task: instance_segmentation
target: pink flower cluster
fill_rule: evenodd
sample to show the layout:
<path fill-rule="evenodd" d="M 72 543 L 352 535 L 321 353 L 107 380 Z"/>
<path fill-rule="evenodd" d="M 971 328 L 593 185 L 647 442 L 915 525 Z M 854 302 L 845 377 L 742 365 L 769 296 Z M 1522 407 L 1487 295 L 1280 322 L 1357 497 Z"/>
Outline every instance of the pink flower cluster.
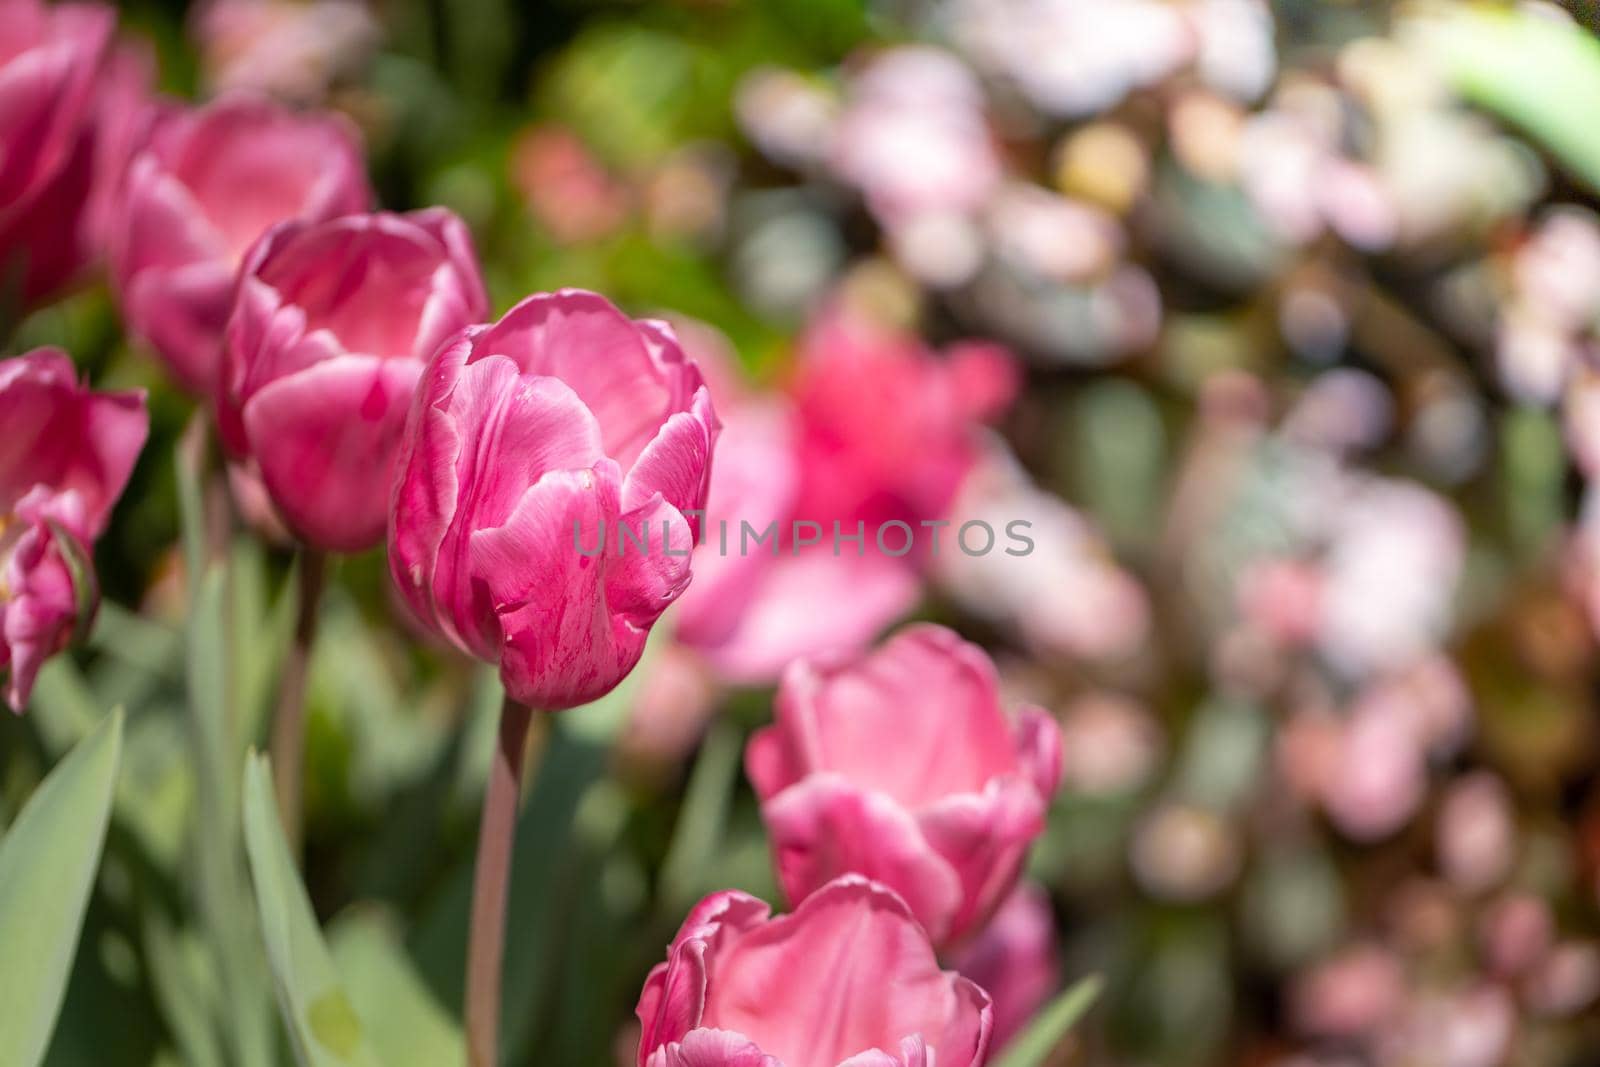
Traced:
<path fill-rule="evenodd" d="M 549 711 L 589 703 L 615 687 L 638 663 L 653 625 L 700 571 L 704 592 L 686 604 L 677 635 L 741 679 L 782 677 L 775 723 L 754 736 L 746 757 L 793 912 L 779 919 L 741 892 L 713 894 L 692 913 L 640 998 L 640 1067 L 976 1067 L 1053 985 L 1054 968 L 1039 899 L 1011 896 L 1063 772 L 1060 729 L 1040 708 L 1006 712 L 993 662 L 940 626 L 909 627 L 873 652 L 864 646 L 912 604 L 927 565 L 923 553 L 827 558 L 808 552 L 730 559 L 695 553 L 708 500 L 769 518 L 862 525 L 942 520 L 986 449 L 980 426 L 1010 402 L 1017 372 L 1000 349 L 967 343 L 942 354 L 836 307 L 803 338 L 798 375 L 783 393 L 756 399 L 731 387 L 731 448 L 712 478 L 720 425 L 706 380 L 666 322 L 632 319 L 599 295 L 574 289 L 528 296 L 495 322 L 468 229 L 449 211 L 374 212 L 358 136 L 346 119 L 237 93 L 197 106 L 134 97 L 108 8 L 5 0 L 0 15 L 0 250 L 30 304 L 59 288 L 92 258 L 104 257 L 129 328 L 187 389 L 210 402 L 220 438 L 242 478 L 256 479 L 286 528 L 309 548 L 350 553 L 386 542 L 392 579 L 413 617 L 465 653 L 497 665 L 510 700 Z M 0 655 L 9 703 L 20 711 L 41 664 L 91 619 L 97 595 L 90 552 L 129 479 L 148 429 L 142 396 L 86 390 L 64 352 L 43 349 L 0 366 Z M 938 965 L 935 952 L 960 947 L 1007 984 L 1013 957 L 1028 980 L 1003 995 L 1001 1032 L 989 994 Z M 619 523 L 657 538 L 639 552 L 587 554 L 574 548 Z M 886 212 L 922 197 L 914 183 L 883 200 Z M 1010 897 L 1003 924 L 984 930 Z"/>

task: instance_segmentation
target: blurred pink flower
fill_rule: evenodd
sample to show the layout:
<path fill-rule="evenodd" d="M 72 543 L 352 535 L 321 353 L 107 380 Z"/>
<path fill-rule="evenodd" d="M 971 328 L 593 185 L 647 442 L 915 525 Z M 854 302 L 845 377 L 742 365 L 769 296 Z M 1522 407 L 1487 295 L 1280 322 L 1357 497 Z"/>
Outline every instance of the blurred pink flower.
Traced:
<path fill-rule="evenodd" d="M 975 343 L 954 346 L 941 358 L 913 336 L 869 322 L 859 314 L 835 308 L 824 313 L 803 336 L 797 375 L 786 394 L 750 393 L 731 371 L 717 372 L 719 395 L 729 395 L 726 433 L 713 470 L 708 511 L 717 528 L 695 556 L 696 582 L 676 615 L 677 638 L 701 652 L 724 679 L 748 683 L 774 680 L 797 657 L 862 647 L 915 604 L 926 557 L 935 552 L 927 524 L 946 521 L 958 488 L 979 454 L 982 422 L 1006 406 L 1016 388 L 1018 373 L 1003 349 Z M 757 533 L 776 523 L 777 536 L 770 551 L 742 548 L 743 524 Z M 887 524 L 907 523 L 918 543 L 904 556 L 882 551 L 877 544 L 880 531 L 895 550 L 904 538 Z M 862 539 L 834 546 L 835 529 L 844 537 Z"/>
<path fill-rule="evenodd" d="M 210 0 L 193 9 L 192 31 L 198 47 L 205 81 L 214 92 L 246 91 L 264 93 L 293 102 L 312 103 L 322 100 L 336 81 L 359 70 L 375 50 L 382 32 L 376 18 L 363 0 Z"/>
<path fill-rule="evenodd" d="M 981 1067 L 986 1062 L 994 1019 L 989 996 L 968 980 L 940 969 L 924 932 L 899 896 L 877 883 L 851 875 L 819 888 L 789 915 L 771 919 L 767 905 L 736 890 L 712 894 L 691 911 L 669 949 L 668 960 L 651 971 L 635 1011 L 644 1029 L 636 1059 L 640 1067 Z"/>
<path fill-rule="evenodd" d="M 541 125 L 526 129 L 513 144 L 510 163 L 512 183 L 535 218 L 560 244 L 574 244 L 600 240 L 619 229 L 626 220 L 630 207 L 628 189 L 608 172 L 576 133 L 560 125 Z"/>
<path fill-rule="evenodd" d="M 510 698 L 532 707 L 555 710 L 589 702 L 613 688 L 637 664 L 652 624 L 689 583 L 691 553 L 700 525 L 684 513 L 704 509 L 711 456 L 719 425 L 700 375 L 664 322 L 631 320 L 602 297 L 578 289 L 530 296 L 493 325 L 470 327 L 438 350 L 426 366 L 407 421 L 394 490 L 389 535 L 390 572 L 415 616 L 466 652 L 497 665 Z M 628 549 L 624 526 L 646 542 Z"/>
<path fill-rule="evenodd" d="M 1361 1038 L 1371 1035 L 1403 1009 L 1407 978 L 1399 961 L 1389 949 L 1370 943 L 1357 943 L 1299 976 L 1290 989 L 1290 1013 L 1296 1027 L 1305 1034 L 1325 1038 Z"/>
<path fill-rule="evenodd" d="M 1382 701 L 1359 702 L 1336 734 L 1337 741 L 1320 783 L 1322 803 L 1331 819 L 1346 835 L 1361 842 L 1387 837 L 1410 819 L 1420 805 L 1426 785 L 1426 758 L 1413 725 Z"/>
<path fill-rule="evenodd" d="M 1061 970 L 1052 911 L 1048 894 L 1037 884 L 1026 882 L 1019 884 L 980 933 L 952 955 L 954 968 L 991 996 L 994 1008 L 993 1048 L 1001 1051 L 1020 1033 L 1058 987 Z"/>
<path fill-rule="evenodd" d="M 148 417 L 142 392 L 97 393 L 80 384 L 70 358 L 58 349 L 40 349 L 0 363 L 0 492 L 0 671 L 5 677 L 5 698 L 14 711 L 22 711 L 41 665 L 67 644 L 74 632 L 88 626 L 99 597 L 89 556 L 129 478 L 148 431 Z"/>
<path fill-rule="evenodd" d="M 1090 795 L 1117 795 L 1143 787 L 1158 768 L 1165 743 L 1160 724 L 1145 706 L 1126 696 L 1110 692 L 1092 692 L 1075 699 L 1064 712 L 1061 722 L 1063 741 L 1063 779 L 1066 789 Z"/>
<path fill-rule="evenodd" d="M 223 332 L 232 303 L 237 270 L 247 250 L 271 225 L 290 220 L 318 221 L 366 210 L 372 201 L 356 131 L 341 117 L 330 114 L 298 114 L 256 97 L 233 96 L 193 109 L 170 104 L 156 120 L 148 143 L 133 157 L 117 229 L 110 240 L 113 272 L 129 330 L 151 346 L 185 388 L 208 397 L 215 389 Z"/>
<path fill-rule="evenodd" d="M 1129 843 L 1129 860 L 1138 883 L 1148 892 L 1161 899 L 1198 902 L 1228 887 L 1238 877 L 1242 860 L 1237 832 L 1223 816 L 1208 808 L 1187 803 L 1164 802 L 1145 813 Z"/>
<path fill-rule="evenodd" d="M 1061 775 L 1061 733 L 1043 710 L 1026 706 L 1014 720 L 1002 710 L 994 665 L 982 650 L 941 627 L 924 624 L 906 628 L 872 653 L 796 662 L 786 673 L 777 698 L 777 722 L 753 735 L 746 754 L 746 769 L 760 799 L 782 882 L 790 899 L 798 902 L 834 877 L 851 871 L 881 880 L 901 894 L 937 944 L 953 943 L 983 924 L 1013 886 L 1031 842 L 1040 832 Z"/>
<path fill-rule="evenodd" d="M 1554 938 L 1554 917 L 1547 902 L 1537 895 L 1525 892 L 1514 892 L 1493 903 L 1484 914 L 1479 924 L 1479 940 L 1490 971 L 1498 977 L 1509 978 L 1525 973 L 1546 957 Z"/>
<path fill-rule="evenodd" d="M 469 232 L 457 216 L 438 208 L 405 215 L 352 215 L 321 223 L 287 222 L 267 232 L 246 257 L 227 329 L 217 398 L 218 422 L 224 443 L 236 455 L 253 457 L 279 513 L 301 540 L 323 550 L 356 552 L 381 542 L 386 527 L 393 470 L 410 401 L 425 363 L 444 340 L 488 315 L 489 305 Z"/>
<path fill-rule="evenodd" d="M 1439 812 L 1436 833 L 1439 864 L 1444 875 L 1456 887 L 1466 893 L 1480 892 L 1493 887 L 1508 875 L 1516 856 L 1517 832 L 1509 793 L 1500 779 L 1488 772 L 1480 771 L 1454 781 L 1445 794 Z"/>
<path fill-rule="evenodd" d="M 116 11 L 99 3 L 44 4 L 35 0 L 8 0 L 0 8 L 0 293 L 28 308 L 55 294 L 102 254 L 108 212 L 133 142 L 143 128 L 150 74 L 146 57 L 115 44 Z"/>
<path fill-rule="evenodd" d="M 949 548 L 933 560 L 934 572 L 945 590 L 976 615 L 1014 626 L 1030 648 L 1040 655 L 1102 661 L 1123 660 L 1136 652 L 1149 634 L 1150 612 L 1147 594 L 1135 577 L 1117 563 L 1103 537 L 1088 520 L 1059 497 L 1038 487 L 1005 445 L 991 441 L 981 462 L 971 470 L 951 511 L 965 522 L 983 522 L 1004 534 L 1017 522 L 1016 531 L 1032 541 L 1032 549 L 1021 555 L 994 552 L 977 555 Z"/>
<path fill-rule="evenodd" d="M 871 210 L 886 226 L 895 227 L 919 217 L 969 214 L 977 210 L 997 186 L 1002 168 L 987 126 L 983 89 L 971 71 L 953 54 L 927 46 L 900 46 L 873 57 L 849 82 L 846 107 L 833 128 L 832 165 L 841 178 L 861 189 Z"/>

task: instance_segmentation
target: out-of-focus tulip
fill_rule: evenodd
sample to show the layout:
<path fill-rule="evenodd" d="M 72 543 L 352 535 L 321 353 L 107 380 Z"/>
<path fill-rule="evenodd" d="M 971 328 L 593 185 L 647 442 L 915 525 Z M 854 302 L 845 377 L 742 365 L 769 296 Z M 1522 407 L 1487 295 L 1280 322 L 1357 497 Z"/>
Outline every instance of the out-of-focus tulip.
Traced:
<path fill-rule="evenodd" d="M 128 326 L 158 353 L 184 388 L 205 396 L 215 389 L 223 333 L 232 305 L 237 271 L 248 249 L 273 225 L 290 220 L 320 221 L 366 210 L 372 202 L 356 132 L 348 122 L 331 114 L 299 114 L 255 97 L 231 96 L 193 110 L 170 106 L 156 120 L 148 142 L 131 160 L 118 226 L 110 240 L 113 272 Z"/>
<path fill-rule="evenodd" d="M 1031 841 L 1042 831 L 1046 812 L 1060 779 L 1062 761 L 1059 727 L 1041 708 L 1024 707 L 1013 722 L 1001 707 L 996 670 L 986 654 L 943 627 L 920 625 L 907 628 L 871 653 L 796 662 L 786 673 L 777 698 L 777 722 L 754 735 L 746 752 L 747 771 L 760 798 L 780 877 L 790 899 L 798 902 L 837 875 L 853 871 L 880 880 L 901 894 L 937 943 L 950 944 L 982 925 L 1013 887 Z"/>
<path fill-rule="evenodd" d="M 79 384 L 71 359 L 57 349 L 42 349 L 0 363 L 0 509 L 0 674 L 5 674 L 5 698 L 14 711 L 22 711 L 40 666 L 90 622 L 99 598 L 89 555 L 130 475 L 149 428 L 143 393 L 96 393 Z"/>
<path fill-rule="evenodd" d="M 820 316 L 802 339 L 799 369 L 787 395 L 735 397 L 711 490 L 710 515 L 717 525 L 694 564 L 699 579 L 677 614 L 678 637 L 699 651 L 726 680 L 770 683 L 795 658 L 863 647 L 915 604 L 925 562 L 935 554 L 957 552 L 949 516 L 957 491 L 982 452 L 982 422 L 1006 407 L 1017 385 L 1017 369 L 1000 347 L 982 344 L 955 345 L 941 358 L 914 337 L 867 320 L 861 313 L 833 307 Z M 746 542 L 745 523 L 753 537 L 774 526 L 765 544 Z"/>
<path fill-rule="evenodd" d="M 442 208 L 407 214 L 352 215 L 321 223 L 288 222 L 272 229 L 251 251 L 242 266 L 234 310 L 226 331 L 217 402 L 220 434 L 232 453 L 253 458 L 275 506 L 294 533 L 308 544 L 327 551 L 357 551 L 378 543 L 384 535 L 395 462 L 412 395 L 425 363 L 443 341 L 488 315 L 489 306 L 469 233 L 460 219 Z"/>
<path fill-rule="evenodd" d="M 1033 883 L 1023 883 L 1010 895 L 983 931 L 958 952 L 952 961 L 959 972 L 990 994 L 994 1004 L 994 1048 L 1003 1049 L 1026 1025 L 1059 985 L 1060 970 L 1053 916 L 1047 892 Z"/>
<path fill-rule="evenodd" d="M 1394 952 L 1375 944 L 1356 944 L 1298 977 L 1290 991 L 1290 1013 L 1297 1028 L 1311 1036 L 1352 1039 L 1369 1035 L 1390 1020 L 1403 1008 L 1407 977 Z"/>
<path fill-rule="evenodd" d="M 643 1028 L 637 1059 L 639 1067 L 931 1067 L 982 1067 L 994 1024 L 990 998 L 967 978 L 940 970 L 927 936 L 901 899 L 882 885 L 852 875 L 834 881 L 810 895 L 792 914 L 772 919 L 765 903 L 733 890 L 710 895 L 690 913 L 662 962 L 650 974 L 635 1011 Z"/>
<path fill-rule="evenodd" d="M 1457 780 L 1446 793 L 1440 808 L 1437 827 L 1437 848 L 1440 867 L 1451 884 L 1468 893 L 1480 892 L 1493 886 L 1508 874 L 1516 858 L 1517 832 L 1511 798 L 1503 782 L 1492 773 L 1480 771 Z"/>
<path fill-rule="evenodd" d="M 95 3 L 44 4 L 34 0 L 8 0 L 0 5 L 0 301 L 32 306 L 73 280 L 99 251 L 108 203 L 141 123 L 149 77 L 144 58 L 115 46 L 116 13 L 111 7 Z"/>
<path fill-rule="evenodd" d="M 700 374 L 664 322 L 630 320 L 601 296 L 578 290 L 530 296 L 493 325 L 471 327 L 438 349 L 426 367 L 407 421 L 392 503 L 388 551 L 394 580 L 414 614 L 470 655 L 498 664 L 509 696 L 526 705 L 553 710 L 589 702 L 613 688 L 637 663 L 652 624 L 687 586 L 700 523 L 685 513 L 703 510 L 718 422 Z"/>
<path fill-rule="evenodd" d="M 263 93 L 294 102 L 311 103 L 323 99 L 335 82 L 360 70 L 380 39 L 379 23 L 363 0 L 210 0 L 193 9 L 192 32 L 199 49 L 205 81 L 216 92 L 250 91 Z"/>

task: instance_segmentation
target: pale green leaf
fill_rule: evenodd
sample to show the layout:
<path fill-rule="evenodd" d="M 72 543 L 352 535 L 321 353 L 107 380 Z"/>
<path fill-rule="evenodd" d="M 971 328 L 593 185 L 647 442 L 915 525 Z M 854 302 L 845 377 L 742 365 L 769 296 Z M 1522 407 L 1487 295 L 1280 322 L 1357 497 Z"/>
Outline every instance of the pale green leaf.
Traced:
<path fill-rule="evenodd" d="M 246 769 L 243 806 L 245 840 L 263 936 L 281 1012 L 299 1067 L 337 1067 L 353 1065 L 377 1067 L 379 1060 L 339 979 L 298 874 L 278 818 L 267 759 L 253 754 Z"/>
<path fill-rule="evenodd" d="M 1101 989 L 1101 979 L 1092 975 L 1078 981 L 1039 1013 L 1022 1033 L 1012 1040 L 995 1067 L 1044 1067 L 1050 1062 L 1049 1057 L 1060 1048 L 1072 1029 L 1097 999 Z"/>
<path fill-rule="evenodd" d="M 359 1017 L 368 1029 L 386 1067 L 451 1067 L 465 1062 L 464 1037 L 452 1014 L 439 1003 L 422 978 L 402 944 L 396 925 L 377 909 L 365 908 L 344 913 L 330 925 L 329 938 L 332 954 Z"/>
<path fill-rule="evenodd" d="M 0 843 L 0 1005 L 0 1063 L 10 1067 L 32 1067 L 42 1061 L 59 1014 L 108 825 L 121 749 L 122 712 L 114 711 L 52 771 L 36 791 Z"/>

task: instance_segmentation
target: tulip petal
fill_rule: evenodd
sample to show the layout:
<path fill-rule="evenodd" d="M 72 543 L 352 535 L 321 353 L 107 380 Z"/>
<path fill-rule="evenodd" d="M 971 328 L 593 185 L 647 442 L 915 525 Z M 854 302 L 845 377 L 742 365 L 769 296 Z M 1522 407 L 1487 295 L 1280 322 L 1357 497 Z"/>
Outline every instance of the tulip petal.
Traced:
<path fill-rule="evenodd" d="M 978 792 L 992 778 L 1018 769 L 1011 727 L 1001 706 L 994 666 L 980 650 L 943 627 L 921 625 L 905 628 L 876 651 L 860 657 L 836 656 L 793 667 L 778 701 L 778 717 L 815 744 L 808 756 L 814 769 L 836 771 L 854 781 L 882 790 L 912 808 L 953 793 Z M 906 714 L 907 706 L 917 706 L 917 714 Z M 895 759 L 882 758 L 891 750 Z"/>
<path fill-rule="evenodd" d="M 645 1053 L 668 1043 L 677 1042 L 698 1026 L 703 1013 L 707 975 L 705 960 L 708 949 L 715 953 L 729 939 L 768 920 L 771 911 L 764 902 L 736 890 L 709 895 L 687 916 L 669 950 L 669 960 L 651 971 L 635 1011 L 642 1027 L 641 1062 Z"/>
<path fill-rule="evenodd" d="M 387 522 L 389 494 L 400 437 L 421 366 L 412 360 L 384 360 L 368 356 L 340 356 L 271 383 L 251 397 L 244 410 L 245 431 L 265 484 L 285 522 L 305 541 L 328 550 L 354 553 L 381 541 Z"/>
<path fill-rule="evenodd" d="M 599 294 L 570 289 L 548 294 L 535 294 L 516 306 L 488 331 L 478 346 L 486 354 L 508 354 L 525 373 L 557 377 L 572 387 L 598 420 L 606 453 L 627 470 L 673 410 L 674 383 L 668 370 L 656 359 L 635 323 Z M 680 353 L 674 369 L 685 366 Z"/>
<path fill-rule="evenodd" d="M 8 592 L 0 601 L 0 667 L 9 667 L 4 696 L 13 710 L 20 713 L 27 701 L 38 672 L 47 659 L 66 646 L 77 625 L 78 599 L 71 573 L 46 528 L 40 523 L 24 533 L 15 545 L 0 582 Z"/>
<path fill-rule="evenodd" d="M 612 689 L 638 661 L 649 632 L 612 613 L 606 599 L 607 557 L 584 555 L 577 546 L 594 544 L 604 528 L 615 526 L 620 488 L 616 465 L 606 459 L 588 471 L 550 471 L 529 488 L 504 526 L 473 532 L 470 542 L 470 574 L 487 591 L 505 633 L 500 672 L 510 697 L 529 706 L 551 710 L 586 704 Z"/>
<path fill-rule="evenodd" d="M 779 1050 L 789 1067 L 835 1067 L 850 1056 L 919 1034 L 937 1051 L 939 1067 L 981 1067 L 988 1042 L 990 1008 L 986 997 L 957 976 L 941 972 L 926 936 L 901 899 L 880 886 L 855 876 L 836 880 L 807 898 L 794 912 L 747 932 L 716 956 L 703 1025 L 742 1033 L 762 1048 Z"/>
<path fill-rule="evenodd" d="M 953 915 L 944 936 L 954 941 L 986 922 L 1016 881 L 1031 842 L 1043 830 L 1047 803 L 1030 782 L 1017 775 L 991 782 L 981 793 L 954 794 L 919 812 L 916 820 L 929 846 L 960 879 L 962 905 Z"/>
<path fill-rule="evenodd" d="M 814 774 L 767 801 L 762 807 L 780 879 L 790 900 L 798 902 L 846 871 L 874 879 L 898 892 L 935 942 L 942 939 L 962 905 L 962 885 L 952 867 L 928 845 L 915 818 L 886 794 L 859 788 L 837 775 Z"/>
<path fill-rule="evenodd" d="M 690 410 L 672 414 L 640 455 L 624 481 L 622 504 L 626 511 L 633 511 L 657 493 L 678 512 L 693 509 L 706 498 L 711 475 L 711 454 L 718 427 L 716 417 L 711 408 L 709 393 L 702 387 L 695 395 Z M 694 540 L 699 541 L 701 524 L 698 518 L 692 518 L 691 525 Z"/>
<path fill-rule="evenodd" d="M 651 1056 L 644 1067 L 785 1067 L 780 1061 L 767 1055 L 757 1046 L 740 1034 L 720 1030 L 698 1029 L 687 1034 L 682 1042 L 658 1048 Z"/>

